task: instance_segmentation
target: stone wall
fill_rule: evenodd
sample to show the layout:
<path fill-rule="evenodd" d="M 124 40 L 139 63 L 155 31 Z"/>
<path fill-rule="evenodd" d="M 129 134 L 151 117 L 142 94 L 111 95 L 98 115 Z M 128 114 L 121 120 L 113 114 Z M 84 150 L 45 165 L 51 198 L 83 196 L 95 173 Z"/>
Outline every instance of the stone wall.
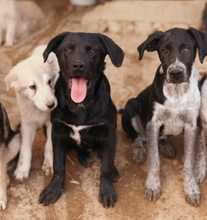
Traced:
<path fill-rule="evenodd" d="M 110 1 L 112 2 L 107 2 L 103 5 L 99 5 L 89 12 L 85 14 L 82 20 L 82 24 L 87 28 L 87 31 L 94 32 L 103 32 L 107 31 L 113 33 L 127 33 L 144 34 L 144 35 L 152 33 L 153 31 L 160 30 L 164 31 L 171 28 L 176 27 L 180 27 L 185 28 L 192 27 L 199 28 L 201 23 L 201 18 L 203 10 L 205 6 L 205 1 Z"/>

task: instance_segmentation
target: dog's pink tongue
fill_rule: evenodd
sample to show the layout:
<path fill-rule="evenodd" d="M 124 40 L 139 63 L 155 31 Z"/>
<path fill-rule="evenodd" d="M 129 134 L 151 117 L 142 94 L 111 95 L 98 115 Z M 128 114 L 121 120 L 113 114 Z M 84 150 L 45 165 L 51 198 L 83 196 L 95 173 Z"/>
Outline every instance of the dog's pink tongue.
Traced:
<path fill-rule="evenodd" d="M 76 78 L 72 78 L 71 97 L 72 99 L 75 103 L 80 103 L 85 99 L 87 92 L 87 80 L 81 77 L 74 77 Z"/>

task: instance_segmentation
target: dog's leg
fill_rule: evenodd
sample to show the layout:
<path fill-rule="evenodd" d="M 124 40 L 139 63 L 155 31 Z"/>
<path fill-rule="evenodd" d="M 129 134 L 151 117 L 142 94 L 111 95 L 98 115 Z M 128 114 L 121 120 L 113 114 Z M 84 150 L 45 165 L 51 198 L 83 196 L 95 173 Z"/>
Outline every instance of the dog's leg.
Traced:
<path fill-rule="evenodd" d="M 53 157 L 52 140 L 51 134 L 52 132 L 52 125 L 50 121 L 49 120 L 46 124 L 47 129 L 46 130 L 47 134 L 46 137 L 47 135 L 47 140 L 45 146 L 44 156 L 44 160 L 43 164 L 42 169 L 46 176 L 51 176 L 49 175 L 53 174 Z"/>
<path fill-rule="evenodd" d="M 9 180 L 9 178 L 7 174 L 7 164 L 5 160 L 5 156 L 6 148 L 5 146 L 0 146 L 0 210 L 4 210 L 6 209 L 7 199 L 6 190 Z"/>
<path fill-rule="evenodd" d="M 149 201 L 155 201 L 160 198 L 162 192 L 161 191 L 160 169 L 160 161 L 158 147 L 158 140 L 159 128 L 156 123 L 149 122 L 147 125 L 147 135 L 148 155 L 148 172 L 146 181 L 145 186 L 145 194 Z"/>
<path fill-rule="evenodd" d="M 169 143 L 168 142 L 166 139 L 162 139 L 160 140 L 159 141 L 159 149 L 162 155 L 166 158 L 170 159 L 174 159 L 176 155 L 176 151 L 174 147 Z"/>
<path fill-rule="evenodd" d="M 143 145 L 143 140 L 145 139 L 141 133 L 140 128 L 142 128 L 139 113 L 139 104 L 137 100 L 138 99 L 132 98 L 127 103 L 123 111 L 122 116 L 122 126 L 124 131 L 129 135 L 133 142 L 133 146 L 132 157 L 133 161 L 138 164 L 142 164 L 146 159 L 146 151 Z"/>
<path fill-rule="evenodd" d="M 186 198 L 187 202 L 191 204 L 192 205 L 196 206 L 200 205 L 200 200 L 201 196 L 199 188 L 196 182 L 196 179 L 194 174 L 195 150 L 196 130 L 196 126 L 195 128 L 190 125 L 191 126 L 185 127 L 184 138 L 184 158 L 183 177 L 184 181 L 183 181 Z"/>
<path fill-rule="evenodd" d="M 65 164 L 67 151 L 68 145 L 68 139 L 63 138 L 59 133 L 57 134 L 53 134 L 56 132 L 53 132 L 52 139 L 53 144 L 54 162 L 53 161 L 54 166 L 53 168 L 54 170 L 54 174 L 52 179 L 50 183 L 41 193 L 39 197 L 39 202 L 45 205 L 45 206 L 51 204 L 55 203 L 59 198 L 61 195 L 64 188 L 65 174 Z"/>
<path fill-rule="evenodd" d="M 113 179 L 114 182 L 117 182 L 119 177 L 119 173 L 116 167 L 117 166 L 114 166 L 114 170 Z M 101 159 L 101 150 L 102 149 L 98 148 L 98 152 L 97 152 L 100 159 Z"/>
<path fill-rule="evenodd" d="M 117 200 L 117 198 L 113 184 L 113 179 L 118 176 L 118 172 L 115 166 L 114 165 L 114 159 L 116 143 L 116 133 L 111 130 L 110 132 L 109 130 L 110 136 L 110 137 L 101 144 L 101 158 L 102 164 L 101 168 L 100 185 L 99 201 L 103 204 L 103 206 L 107 208 L 108 207 L 112 206 L 112 208 Z M 115 127 L 114 130 L 115 132 Z"/>
<path fill-rule="evenodd" d="M 32 146 L 34 139 L 35 134 L 37 127 L 37 126 L 33 124 L 29 124 L 25 123 L 22 119 L 21 129 L 22 141 L 21 146 L 19 159 L 17 167 L 14 173 L 16 179 L 21 181 L 25 178 L 28 178 L 31 164 L 32 150 Z"/>
<path fill-rule="evenodd" d="M 15 30 L 16 22 L 15 18 L 10 18 L 9 24 L 8 25 L 6 29 L 5 44 L 6 48 L 7 47 L 13 46 L 15 37 Z"/>
<path fill-rule="evenodd" d="M 196 140 L 196 144 L 195 149 L 196 149 L 195 156 L 195 169 L 194 167 L 195 176 L 197 183 L 202 183 L 204 181 L 206 173 L 207 160 L 206 155 L 206 144 L 205 139 L 206 141 L 205 135 L 206 135 L 204 130 L 200 131 L 200 129 L 198 128 Z"/>

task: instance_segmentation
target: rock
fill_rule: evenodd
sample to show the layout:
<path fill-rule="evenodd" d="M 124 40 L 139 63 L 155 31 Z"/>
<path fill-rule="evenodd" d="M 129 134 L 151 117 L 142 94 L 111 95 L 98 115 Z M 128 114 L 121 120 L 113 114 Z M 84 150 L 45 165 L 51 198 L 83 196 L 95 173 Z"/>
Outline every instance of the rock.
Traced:
<path fill-rule="evenodd" d="M 108 31 L 114 33 L 120 33 L 122 28 L 121 29 L 121 24 L 119 22 L 115 21 L 108 21 Z"/>
<path fill-rule="evenodd" d="M 205 1 L 160 1 L 159 4 L 155 1 L 113 1 L 111 2 L 107 2 L 103 5 L 98 5 L 92 10 L 88 12 L 83 16 L 82 21 L 82 25 L 89 27 L 93 22 L 93 25 L 98 24 L 100 20 L 108 24 L 108 31 L 114 33 L 119 33 L 121 30 L 124 33 L 132 33 L 132 27 L 134 22 L 134 32 L 137 34 L 143 34 L 145 35 L 153 32 L 154 31 L 163 29 L 165 31 L 173 27 L 181 27 L 185 28 L 191 26 L 198 28 L 200 25 L 202 12 L 205 5 Z M 120 26 L 124 21 L 124 27 Z"/>

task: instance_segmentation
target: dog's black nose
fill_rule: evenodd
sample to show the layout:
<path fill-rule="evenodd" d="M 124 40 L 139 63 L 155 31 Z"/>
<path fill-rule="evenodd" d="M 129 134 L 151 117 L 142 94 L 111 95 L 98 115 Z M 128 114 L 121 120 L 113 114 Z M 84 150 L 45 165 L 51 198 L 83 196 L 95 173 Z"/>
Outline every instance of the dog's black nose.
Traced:
<path fill-rule="evenodd" d="M 173 70 L 171 71 L 170 72 L 170 77 L 175 78 L 175 79 L 179 78 L 183 76 L 183 71 L 181 70 Z"/>
<path fill-rule="evenodd" d="M 85 63 L 84 62 L 76 61 L 75 63 L 74 61 L 73 68 L 75 70 L 83 70 L 85 66 Z"/>
<path fill-rule="evenodd" d="M 45 105 L 49 108 L 47 109 L 52 109 L 54 107 L 55 103 L 54 102 L 51 104 Z"/>

